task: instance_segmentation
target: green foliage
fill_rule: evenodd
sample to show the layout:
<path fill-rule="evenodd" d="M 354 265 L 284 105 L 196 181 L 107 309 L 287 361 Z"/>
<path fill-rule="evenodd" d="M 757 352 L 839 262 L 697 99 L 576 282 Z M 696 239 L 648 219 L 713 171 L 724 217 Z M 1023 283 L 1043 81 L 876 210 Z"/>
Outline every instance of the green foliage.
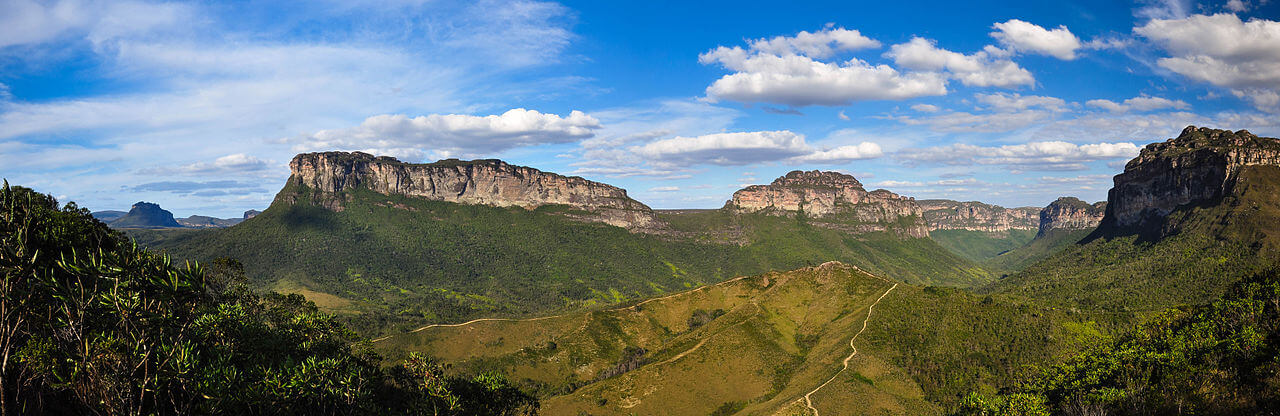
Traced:
<path fill-rule="evenodd" d="M 234 260 L 215 260 L 207 270 L 197 265 L 173 266 L 168 258 L 140 249 L 71 203 L 60 209 L 52 197 L 6 184 L 0 194 L 0 305 L 0 409 L 1 413 L 144 414 L 356 414 L 420 413 L 435 396 L 410 394 L 430 388 L 387 378 L 366 341 L 299 295 L 256 295 L 248 289 L 241 265 Z M 448 390 L 456 405 L 434 414 L 512 414 L 536 411 L 536 402 L 498 377 L 485 376 L 473 379 L 447 378 Z"/>
<path fill-rule="evenodd" d="M 951 285 L 977 285 L 991 280 L 988 274 L 977 266 L 946 252 L 929 239 L 901 239 L 885 233 L 856 236 L 787 218 L 711 211 L 661 215 L 675 230 L 667 235 L 634 234 L 617 227 L 574 220 L 563 215 L 565 207 L 547 206 L 533 210 L 457 204 L 355 190 L 346 193 L 341 213 L 310 205 L 307 197 L 298 197 L 296 203 L 278 203 L 256 217 L 229 229 L 193 231 L 130 230 L 131 235 L 150 247 L 162 249 L 178 258 L 205 260 L 226 256 L 243 260 L 256 288 L 299 287 L 330 294 L 352 304 L 342 308 L 358 312 L 343 316 L 350 325 L 366 334 L 383 334 L 436 322 L 459 322 L 479 317 L 536 315 L 592 307 L 683 290 L 741 275 L 798 268 L 837 259 L 858 264 L 866 269 L 909 282 Z M 307 189 L 284 189 L 281 194 L 306 195 Z"/>
<path fill-rule="evenodd" d="M 1038 261 L 1049 257 L 1072 246 L 1087 236 L 1093 230 L 1069 230 L 1057 229 L 1055 230 L 1048 230 L 1045 234 L 1036 236 L 1024 245 L 1012 249 L 987 259 L 983 263 L 989 270 L 998 271 L 1010 271 L 1014 272 L 1022 270 Z"/>
<path fill-rule="evenodd" d="M 1033 395 L 1062 414 L 1075 414 L 1085 410 L 1119 415 L 1166 414 L 1269 414 L 1280 407 L 1280 272 L 1269 270 L 1236 283 L 1222 299 L 1203 307 L 1170 309 L 1118 339 L 1097 344 L 1057 365 L 1046 368 L 1011 395 Z M 1006 400 L 1007 395 L 992 400 Z"/>
<path fill-rule="evenodd" d="M 1036 230 L 1028 230 L 1012 229 L 1004 232 L 993 232 L 962 230 L 938 230 L 930 231 L 930 237 L 940 245 L 945 248 L 968 260 L 975 262 L 982 262 L 1029 243 L 1036 236 Z"/>

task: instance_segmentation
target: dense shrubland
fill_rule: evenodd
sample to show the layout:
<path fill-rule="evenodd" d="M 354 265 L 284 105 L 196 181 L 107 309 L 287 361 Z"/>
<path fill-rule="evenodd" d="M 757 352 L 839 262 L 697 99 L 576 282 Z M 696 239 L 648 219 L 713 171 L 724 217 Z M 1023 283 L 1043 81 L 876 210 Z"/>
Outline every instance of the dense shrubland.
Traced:
<path fill-rule="evenodd" d="M 488 374 L 471 377 L 449 375 L 442 366 L 418 355 L 386 370 L 368 342 L 300 296 L 270 293 L 259 296 L 248 289 L 242 266 L 235 260 L 222 259 L 205 266 L 190 264 L 175 266 L 167 257 L 144 250 L 96 220 L 72 202 L 60 208 L 55 198 L 6 183 L 0 194 L 0 303 L 0 414 L 55 413 L 121 415 L 152 414 L 515 414 L 535 412 L 539 404 L 500 376 Z"/>

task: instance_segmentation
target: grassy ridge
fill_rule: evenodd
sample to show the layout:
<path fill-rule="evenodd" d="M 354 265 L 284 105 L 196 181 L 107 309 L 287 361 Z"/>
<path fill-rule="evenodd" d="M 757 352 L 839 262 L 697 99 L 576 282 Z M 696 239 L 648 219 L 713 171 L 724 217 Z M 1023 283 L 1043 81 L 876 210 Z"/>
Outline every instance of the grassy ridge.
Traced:
<path fill-rule="evenodd" d="M 228 229 L 188 231 L 134 230 L 131 235 L 142 243 L 182 258 L 204 260 L 226 256 L 240 259 L 259 287 L 329 294 L 322 303 L 334 305 L 357 328 L 371 334 L 392 332 L 427 322 L 454 322 L 485 316 L 526 316 L 553 311 L 595 307 L 680 291 L 736 276 L 817 264 L 830 260 L 855 262 L 874 272 L 900 276 L 903 281 L 932 284 L 979 285 L 992 279 L 977 265 L 950 254 L 929 239 L 902 240 L 887 234 L 851 235 L 807 224 L 803 220 L 757 215 L 734 215 L 717 211 L 665 216 L 680 234 L 669 236 L 633 234 L 616 227 L 565 219 L 565 207 L 544 207 L 534 210 L 466 205 L 379 194 L 360 190 L 347 193 L 343 211 L 335 212 L 300 201 L 295 204 L 278 203 L 256 217 Z M 308 189 L 284 189 L 304 195 Z"/>
<path fill-rule="evenodd" d="M 983 265 L 994 272 L 1014 272 L 1022 270 L 1038 261 L 1045 259 L 1067 248 L 1088 236 L 1092 229 L 1078 230 L 1059 230 L 1050 230 L 1038 238 L 1034 238 L 1025 244 L 982 261 Z"/>

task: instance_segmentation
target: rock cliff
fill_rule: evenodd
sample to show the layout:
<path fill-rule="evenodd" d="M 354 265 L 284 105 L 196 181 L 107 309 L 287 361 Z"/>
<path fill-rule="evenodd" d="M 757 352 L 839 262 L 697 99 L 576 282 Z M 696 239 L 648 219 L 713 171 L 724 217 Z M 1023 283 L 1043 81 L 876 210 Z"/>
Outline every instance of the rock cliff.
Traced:
<path fill-rule="evenodd" d="M 601 222 L 634 230 L 654 229 L 661 225 L 649 207 L 628 197 L 624 189 L 576 177 L 569 177 L 490 159 L 467 161 L 451 159 L 425 164 L 406 163 L 390 157 L 379 157 L 359 152 L 324 152 L 299 154 L 290 162 L 291 174 L 288 184 L 308 188 L 310 193 L 282 193 L 276 197 L 278 202 L 291 203 L 300 195 L 307 195 L 314 204 L 341 212 L 347 199 L 346 191 L 362 188 L 386 195 L 397 195 L 465 204 L 505 207 L 514 206 L 530 209 L 546 205 L 565 205 L 581 212 L 565 214 L 583 220 Z"/>
<path fill-rule="evenodd" d="M 1181 207 L 1202 204 L 1212 204 L 1230 192 L 1240 171 L 1249 166 L 1280 165 L 1280 143 L 1277 139 L 1258 137 L 1244 130 L 1232 131 L 1189 126 L 1176 138 L 1164 142 L 1150 144 L 1143 148 L 1138 156 L 1127 163 L 1124 172 L 1114 177 L 1114 185 L 1110 192 L 1102 227 L 1112 231 L 1136 231 L 1146 233 L 1163 226 L 1164 218 L 1171 212 Z"/>
<path fill-rule="evenodd" d="M 133 205 L 127 214 L 108 223 L 110 226 L 118 228 L 156 228 L 183 227 L 178 223 L 170 212 L 161 208 L 158 204 L 146 202 L 138 202 Z"/>
<path fill-rule="evenodd" d="M 966 202 L 934 199 L 917 201 L 923 211 L 923 215 L 931 230 L 965 230 L 991 232 L 1002 232 L 1014 229 L 1029 230 L 1038 228 L 1040 208 L 1030 207 L 1008 208 L 974 201 Z"/>
<path fill-rule="evenodd" d="M 1092 204 L 1087 203 L 1075 197 L 1060 197 L 1039 212 L 1039 225 L 1037 237 L 1043 236 L 1048 232 L 1054 230 L 1077 230 L 1092 229 L 1098 226 L 1102 219 L 1106 210 L 1107 202 L 1103 201 Z"/>
<path fill-rule="evenodd" d="M 803 215 L 813 220 L 816 225 L 858 233 L 888 231 L 907 237 L 923 238 L 928 236 L 928 227 L 923 218 L 921 207 L 911 198 L 900 196 L 889 191 L 881 189 L 868 192 L 858 180 L 852 176 L 835 172 L 814 171 L 793 171 L 767 185 L 754 185 L 738 190 L 724 208 L 735 212 L 787 216 Z"/>

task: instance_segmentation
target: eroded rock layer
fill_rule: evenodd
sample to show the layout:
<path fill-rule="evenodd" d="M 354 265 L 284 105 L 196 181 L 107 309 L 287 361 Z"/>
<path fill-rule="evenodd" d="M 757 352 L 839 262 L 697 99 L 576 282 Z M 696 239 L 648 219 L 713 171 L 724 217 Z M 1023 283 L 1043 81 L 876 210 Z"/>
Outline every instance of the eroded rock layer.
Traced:
<path fill-rule="evenodd" d="M 1102 219 L 1106 210 L 1107 202 L 1103 201 L 1091 204 L 1074 197 L 1060 197 L 1039 212 L 1039 221 L 1038 236 L 1042 236 L 1051 230 L 1079 230 L 1096 228 Z"/>
<path fill-rule="evenodd" d="M 387 195 L 398 195 L 455 203 L 504 207 L 515 206 L 530 209 L 546 205 L 563 205 L 586 213 L 569 215 L 585 220 L 602 222 L 635 230 L 651 229 L 659 225 L 650 207 L 628 197 L 624 189 L 576 177 L 568 177 L 528 167 L 516 166 L 495 159 L 466 161 L 451 159 L 425 164 L 406 163 L 390 157 L 378 157 L 360 152 L 323 152 L 299 154 L 290 163 L 291 173 L 289 184 L 309 188 L 311 202 L 335 211 L 342 211 L 345 200 L 344 192 L 360 188 Z M 282 193 L 276 200 L 293 198 L 297 195 Z"/>
<path fill-rule="evenodd" d="M 726 204 L 726 208 L 740 213 L 760 213 L 783 216 L 803 215 L 814 220 L 814 224 L 856 233 L 888 231 L 897 233 L 902 236 L 920 238 L 927 237 L 929 228 L 923 218 L 921 207 L 911 198 L 898 195 L 883 189 L 869 191 L 853 176 L 836 172 L 815 171 L 793 171 L 767 185 L 754 185 L 738 190 Z"/>
<path fill-rule="evenodd" d="M 1030 207 L 1008 208 L 974 201 L 964 202 L 935 199 L 935 200 L 917 200 L 923 211 L 923 215 L 931 230 L 965 230 L 991 232 L 1002 232 L 1015 229 L 1026 230 L 1036 229 L 1039 223 L 1040 208 Z"/>

